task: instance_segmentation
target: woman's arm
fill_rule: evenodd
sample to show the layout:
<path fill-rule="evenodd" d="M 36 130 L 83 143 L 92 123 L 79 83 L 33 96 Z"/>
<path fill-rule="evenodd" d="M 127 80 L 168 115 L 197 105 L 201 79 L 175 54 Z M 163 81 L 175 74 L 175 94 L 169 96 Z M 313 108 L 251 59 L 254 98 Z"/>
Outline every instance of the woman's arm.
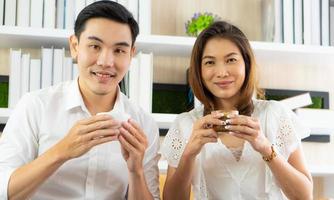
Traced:
<path fill-rule="evenodd" d="M 313 182 L 309 172 L 307 171 L 302 152 L 301 147 L 298 147 L 295 151 L 290 154 L 288 161 L 279 155 L 267 162 L 267 163 L 278 182 L 284 193 L 289 199 L 298 199 L 305 200 L 312 199 Z M 228 123 L 232 125 L 230 125 L 225 127 L 231 131 L 230 134 L 243 139 L 247 140 L 252 146 L 255 151 L 259 152 L 262 156 L 267 157 L 272 155 L 272 151 L 271 144 L 262 132 L 258 119 L 240 115 L 229 120 Z"/>
<path fill-rule="evenodd" d="M 204 144 L 212 142 L 217 142 L 218 133 L 211 128 L 206 128 L 208 124 L 216 125 L 220 125 L 225 123 L 219 119 L 221 114 L 211 114 L 201 118 L 194 123 L 192 133 L 190 138 L 184 150 L 177 168 L 168 167 L 167 176 L 165 184 L 163 193 L 163 197 L 165 200 L 184 199 L 189 199 L 190 195 L 191 187 L 191 180 L 195 165 L 196 156 L 199 154 Z"/>
<path fill-rule="evenodd" d="M 313 193 L 312 194 L 313 189 L 313 185 L 312 178 L 309 172 L 306 167 L 301 147 L 299 147 L 291 154 L 287 162 L 279 155 L 270 161 L 268 163 L 268 167 L 269 166 L 278 183 L 286 196 L 290 199 L 296 199 L 307 200 L 312 199 Z M 271 154 L 271 148 L 267 150 L 267 155 Z"/>
<path fill-rule="evenodd" d="M 172 167 L 168 166 L 166 182 L 165 183 L 163 191 L 163 199 L 167 200 L 171 199 L 188 199 L 190 198 L 191 186 L 191 180 L 193 172 L 195 161 L 195 159 L 190 157 L 186 155 L 183 155 L 177 168 Z"/>

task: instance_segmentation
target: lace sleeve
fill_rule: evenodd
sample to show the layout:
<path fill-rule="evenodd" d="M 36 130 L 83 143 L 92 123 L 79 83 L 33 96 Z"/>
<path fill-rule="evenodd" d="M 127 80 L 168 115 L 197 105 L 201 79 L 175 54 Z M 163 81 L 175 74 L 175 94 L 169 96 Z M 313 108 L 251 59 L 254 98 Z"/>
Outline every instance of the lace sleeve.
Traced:
<path fill-rule="evenodd" d="M 187 142 L 187 138 L 188 133 L 187 132 L 192 126 L 192 124 L 188 124 L 187 120 L 182 120 L 183 116 L 181 116 L 176 119 L 166 135 L 161 147 L 160 151 L 162 155 L 167 161 L 169 165 L 173 167 L 177 167 L 184 150 Z M 180 128 L 180 123 L 184 124 L 181 126 L 184 128 Z"/>
<path fill-rule="evenodd" d="M 276 135 L 276 140 L 275 144 L 282 155 L 283 155 L 287 160 L 291 153 L 297 149 L 301 142 L 301 139 L 305 137 L 309 136 L 310 132 L 302 123 L 297 117 L 294 112 L 282 105 L 278 104 L 275 109 L 277 109 L 278 115 L 278 127 Z"/>

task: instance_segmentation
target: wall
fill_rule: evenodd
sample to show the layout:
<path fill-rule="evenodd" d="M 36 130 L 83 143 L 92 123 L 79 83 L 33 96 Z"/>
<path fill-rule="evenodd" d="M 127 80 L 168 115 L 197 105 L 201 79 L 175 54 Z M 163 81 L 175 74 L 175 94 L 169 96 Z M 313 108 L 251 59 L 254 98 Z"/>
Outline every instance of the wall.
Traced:
<path fill-rule="evenodd" d="M 269 32 L 264 30 L 263 23 L 268 23 L 268 21 L 263 21 L 262 15 L 268 12 L 262 12 L 263 7 L 270 8 L 272 1 L 266 0 L 250 0 L 246 1 L 242 0 L 236 0 L 232 1 L 228 0 L 167 0 L 152 0 L 152 34 L 186 36 L 185 23 L 192 18 L 193 14 L 199 12 L 210 12 L 219 15 L 222 19 L 238 25 L 251 40 L 263 40 L 271 36 Z M 167 57 L 154 57 L 154 82 L 161 83 L 185 83 L 186 81 L 185 71 L 189 65 L 189 58 Z M 271 18 L 268 15 L 265 19 Z"/>
<path fill-rule="evenodd" d="M 195 12 L 202 11 L 210 11 L 235 24 L 245 33 L 249 39 L 253 41 L 260 40 L 269 40 L 272 36 L 270 30 L 263 30 L 262 22 L 270 29 L 272 16 L 266 15 L 272 7 L 272 1 L 250 0 L 246 1 L 242 0 L 236 0 L 232 1 L 226 0 L 171 0 L 167 1 L 161 0 L 152 0 L 152 34 L 180 35 L 185 36 L 185 22 L 190 19 Z M 334 79 L 329 75 L 334 75 L 334 67 L 328 65 L 324 66 L 320 62 L 315 65 L 296 65 L 293 60 L 286 60 L 268 55 L 268 59 L 258 60 L 260 81 L 260 86 L 266 88 L 305 90 L 324 91 L 330 92 L 330 107 L 334 109 Z M 171 83 L 185 83 L 186 79 L 185 72 L 186 68 L 189 64 L 189 58 L 161 57 L 155 57 L 154 66 L 154 82 Z M 329 159 L 329 152 L 334 152 L 334 142 L 325 144 L 315 143 L 303 143 L 305 155 L 308 164 L 315 165 L 330 165 L 334 166 L 334 159 Z M 314 198 L 319 199 L 323 197 L 324 183 L 323 178 L 319 177 L 314 177 Z M 312 55 L 307 59 L 312 59 Z"/>

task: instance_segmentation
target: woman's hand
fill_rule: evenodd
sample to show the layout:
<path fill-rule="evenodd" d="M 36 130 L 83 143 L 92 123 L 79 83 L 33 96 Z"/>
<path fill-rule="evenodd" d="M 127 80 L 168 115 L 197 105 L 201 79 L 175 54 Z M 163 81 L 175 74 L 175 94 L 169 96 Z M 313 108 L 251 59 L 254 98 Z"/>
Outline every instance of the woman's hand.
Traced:
<path fill-rule="evenodd" d="M 193 127 L 192 134 L 185 148 L 184 154 L 193 158 L 194 157 L 200 152 L 204 144 L 209 143 L 213 143 L 217 142 L 217 136 L 218 138 L 217 132 L 213 129 L 213 125 L 222 125 L 226 123 L 218 118 L 222 117 L 223 116 L 219 113 L 214 113 L 216 114 L 210 114 L 203 117 L 199 119 L 194 123 Z"/>
<path fill-rule="evenodd" d="M 253 148 L 253 149 L 257 151 L 264 156 L 270 155 L 271 153 L 271 144 L 262 132 L 261 129 L 258 119 L 247 116 L 242 115 L 239 115 L 235 116 L 231 116 L 231 118 L 226 121 L 228 125 L 224 127 L 229 130 L 229 134 L 245 140 L 249 142 Z"/>

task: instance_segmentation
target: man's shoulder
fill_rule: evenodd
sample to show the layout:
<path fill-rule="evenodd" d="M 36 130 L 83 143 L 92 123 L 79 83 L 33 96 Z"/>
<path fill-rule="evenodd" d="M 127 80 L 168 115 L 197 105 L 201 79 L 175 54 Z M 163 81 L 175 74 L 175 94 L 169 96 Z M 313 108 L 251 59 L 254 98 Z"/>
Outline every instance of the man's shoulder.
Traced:
<path fill-rule="evenodd" d="M 34 96 L 40 98 L 41 100 L 46 99 L 55 98 L 60 96 L 61 95 L 66 95 L 67 92 L 73 82 L 71 81 L 67 81 L 69 82 L 63 82 L 56 85 L 51 86 L 47 87 L 37 90 L 30 92 L 30 96 Z"/>

